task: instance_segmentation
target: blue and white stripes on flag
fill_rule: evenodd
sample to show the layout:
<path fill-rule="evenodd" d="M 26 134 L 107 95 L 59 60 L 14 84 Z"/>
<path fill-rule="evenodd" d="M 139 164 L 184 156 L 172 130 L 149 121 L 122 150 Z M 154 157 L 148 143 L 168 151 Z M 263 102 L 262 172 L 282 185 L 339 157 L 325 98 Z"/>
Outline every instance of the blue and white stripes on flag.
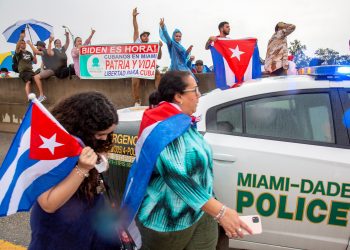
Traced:
<path fill-rule="evenodd" d="M 129 173 L 124 195 L 122 205 L 122 209 L 126 209 L 128 218 L 126 223 L 130 223 L 135 217 L 145 195 L 147 187 L 157 159 L 161 152 L 167 145 L 187 131 L 191 123 L 191 117 L 182 113 L 171 116 L 167 119 L 153 123 L 146 127 L 142 132 L 136 144 L 136 157 Z"/>
<path fill-rule="evenodd" d="M 223 39 L 217 38 L 219 39 L 210 46 L 214 68 L 216 86 L 221 89 L 226 89 L 239 86 L 244 81 L 261 77 L 261 66 L 258 46 L 257 45 L 257 40 L 252 38 L 239 40 Z"/>
<path fill-rule="evenodd" d="M 0 168 L 0 216 L 6 216 L 21 211 L 28 211 L 39 195 L 55 185 L 65 178 L 71 171 L 78 160 L 78 156 L 72 157 L 67 157 L 51 160 L 34 160 L 29 157 L 31 132 L 31 124 L 33 105 L 37 105 L 31 102 L 28 109 L 18 130 L 3 163 Z"/>

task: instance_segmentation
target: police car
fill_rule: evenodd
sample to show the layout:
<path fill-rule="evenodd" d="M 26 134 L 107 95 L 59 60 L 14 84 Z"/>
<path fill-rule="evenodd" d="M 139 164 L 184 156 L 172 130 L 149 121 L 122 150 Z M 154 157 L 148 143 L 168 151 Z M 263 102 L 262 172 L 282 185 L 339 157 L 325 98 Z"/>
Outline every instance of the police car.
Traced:
<path fill-rule="evenodd" d="M 247 236 L 243 239 L 229 240 L 229 248 L 258 249 L 350 249 L 349 243 L 350 235 L 350 109 L 350 67 L 342 66 L 320 66 L 320 67 L 302 69 L 299 73 L 304 75 L 265 78 L 245 83 L 241 87 L 222 91 L 216 90 L 204 95 L 200 99 L 196 114 L 202 118 L 197 126 L 213 149 L 214 169 L 214 193 L 220 201 L 237 210 L 240 215 L 261 215 L 263 234 Z M 118 180 L 126 175 L 134 157 L 134 147 L 143 111 L 142 107 L 119 110 L 120 122 L 114 138 L 115 145 L 109 155 L 111 164 L 118 165 L 111 168 Z M 121 194 L 125 182 L 121 181 L 117 184 Z"/>

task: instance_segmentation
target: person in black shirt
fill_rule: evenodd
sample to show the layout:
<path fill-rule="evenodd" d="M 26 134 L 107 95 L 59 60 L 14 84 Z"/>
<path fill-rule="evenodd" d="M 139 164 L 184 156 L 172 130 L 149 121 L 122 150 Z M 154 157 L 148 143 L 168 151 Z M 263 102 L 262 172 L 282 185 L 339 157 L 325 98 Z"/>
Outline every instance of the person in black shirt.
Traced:
<path fill-rule="evenodd" d="M 31 91 L 31 82 L 33 81 L 34 73 L 32 64 L 37 62 L 36 55 L 26 50 L 26 43 L 24 40 L 25 34 L 24 30 L 20 35 L 20 37 L 17 43 L 15 52 L 16 52 L 14 56 L 16 56 L 18 61 L 18 66 L 19 76 L 25 83 L 25 91 L 27 96 L 27 98 Z M 40 83 L 36 83 L 37 86 L 39 91 L 39 96 L 44 96 L 42 85 Z"/>
<path fill-rule="evenodd" d="M 55 64 L 55 76 L 59 78 L 64 78 L 68 76 L 69 74 L 69 69 L 67 66 L 67 57 L 66 52 L 70 43 L 69 34 L 67 31 L 65 32 L 66 40 L 64 45 L 63 47 L 60 39 L 55 39 L 54 42 L 54 48 L 48 47 L 48 54 L 52 54 L 53 51 L 53 56 Z"/>
<path fill-rule="evenodd" d="M 69 34 L 70 33 L 66 32 L 66 43 L 62 48 L 60 39 L 56 39 L 54 43 L 56 47 L 52 49 L 52 43 L 54 39 L 53 35 L 50 36 L 49 41 L 48 47 L 46 50 L 46 44 L 42 41 L 38 41 L 36 44 L 37 48 L 35 48 L 33 44 L 29 43 L 34 53 L 41 56 L 43 64 L 43 68 L 41 69 L 40 73 L 34 76 L 35 83 L 42 84 L 42 80 L 50 77 L 55 75 L 55 76 L 59 77 L 62 70 L 67 68 L 67 57 L 65 52 L 69 45 Z M 42 101 L 46 100 L 46 96 L 43 96 L 38 100 Z"/>

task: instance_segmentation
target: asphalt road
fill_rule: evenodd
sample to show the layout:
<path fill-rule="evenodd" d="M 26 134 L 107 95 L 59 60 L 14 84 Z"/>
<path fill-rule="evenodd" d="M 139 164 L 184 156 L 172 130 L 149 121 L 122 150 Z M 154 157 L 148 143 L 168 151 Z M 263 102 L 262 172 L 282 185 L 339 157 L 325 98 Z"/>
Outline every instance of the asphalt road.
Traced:
<path fill-rule="evenodd" d="M 15 244 L 27 247 L 29 243 L 30 239 L 30 235 L 29 214 L 30 213 L 22 212 L 6 217 L 0 217 L 0 240 L 3 240 L 11 242 Z M 8 133 L 0 133 L 0 162 L 1 164 L 9 148 L 13 138 L 14 134 Z"/>

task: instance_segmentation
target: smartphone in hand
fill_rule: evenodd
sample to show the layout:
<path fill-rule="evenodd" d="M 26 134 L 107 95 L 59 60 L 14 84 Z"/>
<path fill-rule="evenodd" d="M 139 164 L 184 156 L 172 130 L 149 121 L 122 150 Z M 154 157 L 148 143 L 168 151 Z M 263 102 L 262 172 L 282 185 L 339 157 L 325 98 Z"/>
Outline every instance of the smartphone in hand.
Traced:
<path fill-rule="evenodd" d="M 261 234 L 262 232 L 262 226 L 261 219 L 259 215 L 249 215 L 247 216 L 239 216 L 240 219 L 248 225 L 251 229 L 253 234 Z M 245 235 L 249 235 L 249 233 L 247 231 L 242 228 L 244 236 Z"/>

